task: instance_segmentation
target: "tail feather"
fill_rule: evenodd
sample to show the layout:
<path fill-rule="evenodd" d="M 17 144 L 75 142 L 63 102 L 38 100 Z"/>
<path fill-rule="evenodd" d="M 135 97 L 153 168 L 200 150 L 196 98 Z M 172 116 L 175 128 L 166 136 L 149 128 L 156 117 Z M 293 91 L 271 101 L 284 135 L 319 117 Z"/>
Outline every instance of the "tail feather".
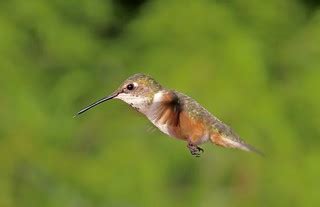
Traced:
<path fill-rule="evenodd" d="M 261 156 L 264 156 L 264 153 L 252 146 L 246 143 L 241 139 L 238 137 L 233 137 L 223 136 L 219 134 L 213 134 L 215 135 L 211 136 L 211 141 L 215 144 L 223 147 L 240 149 L 245 151 L 252 152 L 253 152 Z"/>
<path fill-rule="evenodd" d="M 263 152 L 254 147 L 253 146 L 246 143 L 242 140 L 239 142 L 225 138 L 227 139 L 223 139 L 229 144 L 229 147 L 234 148 L 240 149 L 245 151 L 252 152 L 253 152 L 261 156 L 265 156 Z"/>

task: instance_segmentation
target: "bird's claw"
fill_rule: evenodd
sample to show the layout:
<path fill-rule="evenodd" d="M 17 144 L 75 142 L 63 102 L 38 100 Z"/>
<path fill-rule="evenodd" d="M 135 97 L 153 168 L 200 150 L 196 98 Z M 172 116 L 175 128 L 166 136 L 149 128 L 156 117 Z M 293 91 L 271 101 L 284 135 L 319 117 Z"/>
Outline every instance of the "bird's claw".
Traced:
<path fill-rule="evenodd" d="M 204 151 L 204 150 L 196 145 L 194 145 L 190 143 L 189 142 L 188 146 L 187 146 L 190 151 L 191 154 L 196 157 L 200 157 L 200 156 Z"/>

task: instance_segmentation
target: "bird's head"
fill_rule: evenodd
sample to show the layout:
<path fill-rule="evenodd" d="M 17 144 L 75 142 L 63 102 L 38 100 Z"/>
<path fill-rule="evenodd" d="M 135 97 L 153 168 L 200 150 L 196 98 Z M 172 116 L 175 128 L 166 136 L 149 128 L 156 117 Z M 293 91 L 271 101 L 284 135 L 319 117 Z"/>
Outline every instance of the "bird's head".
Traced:
<path fill-rule="evenodd" d="M 149 106 L 151 105 L 154 95 L 161 90 L 162 90 L 162 86 L 151 77 L 147 75 L 141 74 L 135 74 L 123 82 L 118 89 L 113 92 L 112 94 L 101 99 L 86 107 L 76 114 L 79 115 L 92 108 L 106 101 L 113 99 L 119 99 L 125 102 L 135 108 L 140 112 L 145 113 Z"/>

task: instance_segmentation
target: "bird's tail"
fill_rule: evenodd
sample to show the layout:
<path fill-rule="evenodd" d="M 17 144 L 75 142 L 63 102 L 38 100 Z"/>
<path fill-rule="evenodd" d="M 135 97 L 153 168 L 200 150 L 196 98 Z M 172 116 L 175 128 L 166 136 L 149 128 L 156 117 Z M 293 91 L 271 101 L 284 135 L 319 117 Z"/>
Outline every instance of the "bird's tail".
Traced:
<path fill-rule="evenodd" d="M 248 144 L 239 137 L 235 135 L 230 134 L 230 135 L 213 134 L 210 138 L 213 143 L 219 146 L 230 148 L 234 148 L 239 149 L 250 152 L 253 152 L 262 156 L 264 156 L 264 153 L 252 146 Z"/>

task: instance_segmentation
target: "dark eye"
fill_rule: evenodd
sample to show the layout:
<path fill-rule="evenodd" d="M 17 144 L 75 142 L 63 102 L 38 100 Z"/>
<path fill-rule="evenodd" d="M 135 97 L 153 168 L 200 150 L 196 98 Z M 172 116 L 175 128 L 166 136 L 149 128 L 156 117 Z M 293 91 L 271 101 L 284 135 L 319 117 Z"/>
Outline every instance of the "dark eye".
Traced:
<path fill-rule="evenodd" d="M 126 88 L 129 90 L 133 90 L 134 89 L 134 85 L 132 84 L 128 84 Z"/>

